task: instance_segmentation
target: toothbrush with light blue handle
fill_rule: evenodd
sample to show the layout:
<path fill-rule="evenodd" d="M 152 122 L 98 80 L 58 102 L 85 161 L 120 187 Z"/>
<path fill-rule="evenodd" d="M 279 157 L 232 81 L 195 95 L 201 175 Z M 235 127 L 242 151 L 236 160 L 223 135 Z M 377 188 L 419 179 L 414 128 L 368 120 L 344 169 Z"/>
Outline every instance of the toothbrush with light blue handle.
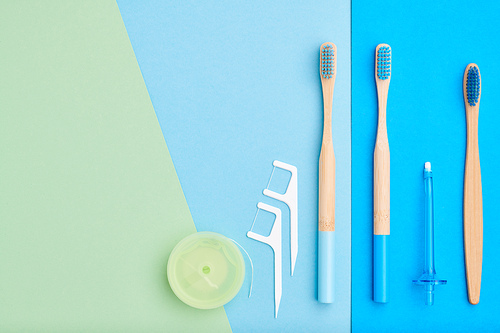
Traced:
<path fill-rule="evenodd" d="M 377 135 L 374 153 L 374 234 L 373 244 L 374 246 L 373 253 L 373 298 L 375 302 L 384 303 L 388 303 L 388 253 L 390 229 L 390 155 L 386 121 L 386 112 L 388 92 L 391 76 L 391 49 L 389 45 L 385 44 L 379 44 L 376 49 L 375 70 L 375 75 L 378 99 L 378 122 Z"/>
<path fill-rule="evenodd" d="M 335 44 L 331 43 L 325 43 L 321 46 L 320 53 L 320 70 L 324 104 L 324 115 L 323 134 L 319 165 L 319 196 L 318 251 L 318 301 L 322 303 L 333 303 L 334 299 L 335 269 L 335 161 L 332 138 L 332 118 L 333 94 L 336 75 L 336 56 L 337 50 Z"/>

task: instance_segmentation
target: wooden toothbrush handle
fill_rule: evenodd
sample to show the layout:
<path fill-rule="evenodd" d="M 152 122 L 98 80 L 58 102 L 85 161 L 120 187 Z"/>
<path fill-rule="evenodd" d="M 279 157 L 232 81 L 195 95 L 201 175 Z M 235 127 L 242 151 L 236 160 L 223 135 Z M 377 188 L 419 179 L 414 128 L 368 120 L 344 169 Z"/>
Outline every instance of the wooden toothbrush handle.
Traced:
<path fill-rule="evenodd" d="M 386 129 L 378 130 L 374 154 L 374 235 L 390 235 L 390 153 Z"/>
<path fill-rule="evenodd" d="M 324 137 L 321 149 L 319 164 L 319 223 L 318 227 L 319 231 L 335 231 L 335 160 L 333 148 L 333 144 L 331 138 L 331 130 L 330 133 L 324 133 Z"/>
<path fill-rule="evenodd" d="M 478 141 L 478 121 L 477 116 L 468 115 L 467 128 L 467 147 L 465 168 L 464 189 L 464 208 L 463 212 L 464 226 L 464 242 L 466 266 L 468 296 L 470 304 L 477 304 L 479 301 L 481 284 L 482 264 L 483 230 L 482 191 Z"/>

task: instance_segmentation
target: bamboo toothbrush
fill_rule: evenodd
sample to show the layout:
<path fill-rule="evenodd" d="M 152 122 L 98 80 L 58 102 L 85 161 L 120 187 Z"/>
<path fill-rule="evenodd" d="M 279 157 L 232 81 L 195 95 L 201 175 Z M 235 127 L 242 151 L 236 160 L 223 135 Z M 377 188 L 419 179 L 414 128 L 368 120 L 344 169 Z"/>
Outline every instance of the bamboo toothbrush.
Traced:
<path fill-rule="evenodd" d="M 374 153 L 374 243 L 373 264 L 373 298 L 375 302 L 385 303 L 388 302 L 388 293 L 387 289 L 388 279 L 388 260 L 387 256 L 388 248 L 388 238 L 390 234 L 390 155 L 386 122 L 386 110 L 388 93 L 391 76 L 391 49 L 389 45 L 385 44 L 379 44 L 376 49 L 375 64 L 375 76 L 378 98 L 378 122 L 377 135 Z"/>
<path fill-rule="evenodd" d="M 334 258 L 335 236 L 335 160 L 332 139 L 332 111 L 334 87 L 336 76 L 336 63 L 337 49 L 334 43 L 325 43 L 321 45 L 320 54 L 320 65 L 321 81 L 323 93 L 324 115 L 323 136 L 319 164 L 319 202 L 318 245 L 318 301 L 322 303 L 332 303 L 334 300 L 334 270 L 335 262 Z"/>
<path fill-rule="evenodd" d="M 482 190 L 480 164 L 478 142 L 478 124 L 479 106 L 481 95 L 480 83 L 481 78 L 478 66 L 472 63 L 466 67 L 463 80 L 463 91 L 465 103 L 467 126 L 467 146 L 465 167 L 464 190 L 464 206 L 463 210 L 464 228 L 464 241 L 468 295 L 468 299 L 471 304 L 478 304 L 480 295 L 482 266 L 483 228 L 482 199 Z"/>

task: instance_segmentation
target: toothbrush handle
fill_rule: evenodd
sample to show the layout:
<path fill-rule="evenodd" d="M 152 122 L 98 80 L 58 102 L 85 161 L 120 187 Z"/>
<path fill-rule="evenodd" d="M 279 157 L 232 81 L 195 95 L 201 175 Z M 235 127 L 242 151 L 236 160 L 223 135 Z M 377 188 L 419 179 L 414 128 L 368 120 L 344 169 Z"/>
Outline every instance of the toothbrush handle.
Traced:
<path fill-rule="evenodd" d="M 319 198 L 318 251 L 318 301 L 322 303 L 332 303 L 334 300 L 334 275 L 335 257 L 334 253 L 335 215 L 335 160 L 332 141 L 330 124 L 325 121 L 326 130 L 323 135 L 324 135 L 319 164 Z"/>
<path fill-rule="evenodd" d="M 464 185 L 464 242 L 466 265 L 468 296 L 470 304 L 477 304 L 479 301 L 481 284 L 482 262 L 483 232 L 482 193 L 481 177 L 478 142 L 478 119 L 477 114 L 475 115 L 468 113 L 467 118 L 467 146 Z"/>
<path fill-rule="evenodd" d="M 388 238 L 390 234 L 390 154 L 386 128 L 385 127 L 379 127 L 374 155 L 374 254 L 374 265 L 373 269 L 374 281 L 374 301 L 384 303 L 388 301 L 388 293 L 387 288 L 388 260 L 387 256 L 388 250 Z"/>
<path fill-rule="evenodd" d="M 320 156 L 319 167 L 319 231 L 335 231 L 335 160 L 332 141 L 327 142 L 323 142 Z"/>
<path fill-rule="evenodd" d="M 389 235 L 374 235 L 373 244 L 374 248 L 373 259 L 373 300 L 378 303 L 388 303 L 388 251 Z"/>
<path fill-rule="evenodd" d="M 390 155 L 389 146 L 386 133 L 379 133 L 377 139 L 374 155 L 374 234 L 379 235 L 390 235 Z"/>
<path fill-rule="evenodd" d="M 319 231 L 318 234 L 318 301 L 321 303 L 334 303 L 335 271 L 335 231 Z"/>

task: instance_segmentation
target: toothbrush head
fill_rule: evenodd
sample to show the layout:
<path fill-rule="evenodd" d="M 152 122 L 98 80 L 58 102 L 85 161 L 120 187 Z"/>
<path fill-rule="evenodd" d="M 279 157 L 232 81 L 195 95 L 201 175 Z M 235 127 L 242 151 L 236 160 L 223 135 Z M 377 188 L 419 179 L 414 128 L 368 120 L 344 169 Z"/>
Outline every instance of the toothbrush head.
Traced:
<path fill-rule="evenodd" d="M 481 96 L 480 81 L 481 81 L 479 69 L 476 64 L 472 63 L 467 66 L 464 75 L 464 98 L 466 102 L 470 107 L 479 106 L 480 96 Z"/>
<path fill-rule="evenodd" d="M 336 48 L 335 44 L 331 43 L 325 43 L 321 46 L 320 53 L 320 71 L 322 80 L 335 79 L 336 65 Z"/>
<path fill-rule="evenodd" d="M 390 80 L 391 70 L 391 47 L 387 44 L 379 44 L 376 49 L 376 64 L 375 73 L 377 78 L 381 80 Z"/>

